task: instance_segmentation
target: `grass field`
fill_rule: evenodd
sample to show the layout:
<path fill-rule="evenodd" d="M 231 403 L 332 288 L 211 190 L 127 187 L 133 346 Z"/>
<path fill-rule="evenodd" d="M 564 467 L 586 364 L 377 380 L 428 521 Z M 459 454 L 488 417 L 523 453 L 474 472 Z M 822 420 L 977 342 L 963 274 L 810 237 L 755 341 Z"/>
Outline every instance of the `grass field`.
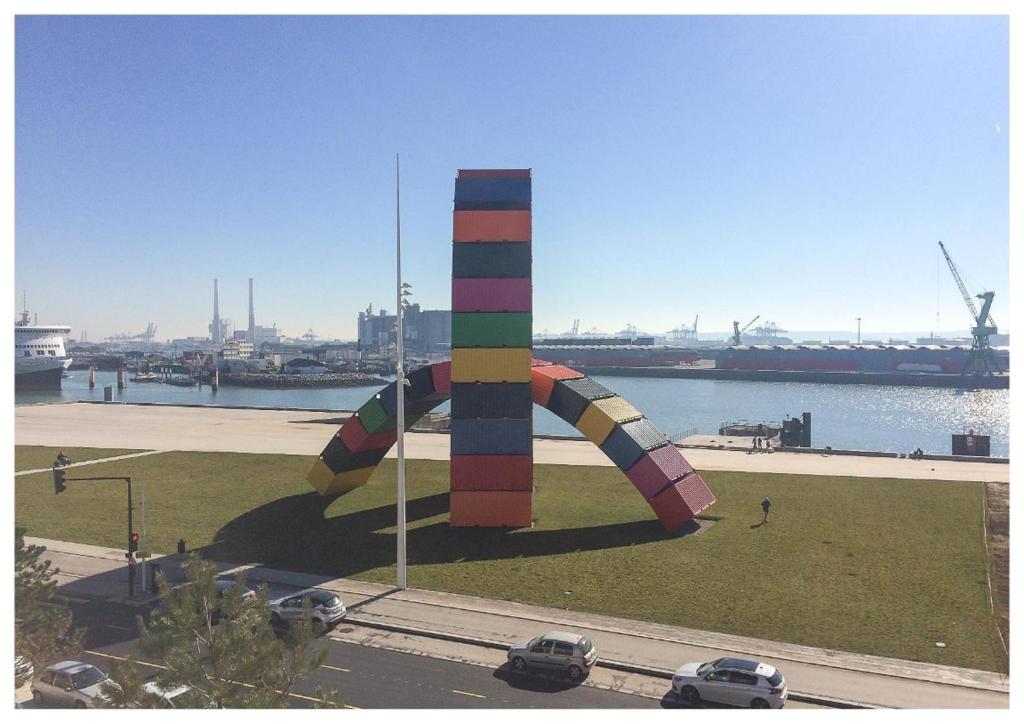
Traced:
<path fill-rule="evenodd" d="M 65 448 L 61 449 L 37 446 L 15 446 L 15 471 L 31 470 L 51 467 L 58 452 L 62 452 L 69 458 L 72 463 L 99 459 L 140 452 L 139 450 L 92 448 Z"/>
<path fill-rule="evenodd" d="M 718 498 L 699 534 L 668 534 L 620 471 L 604 467 L 536 466 L 535 527 L 517 531 L 450 529 L 447 524 L 448 462 L 408 461 L 410 586 L 608 614 L 810 645 L 989 670 L 1006 670 L 988 603 L 981 486 L 967 483 L 713 472 L 704 476 Z M 148 548 L 170 553 L 181 536 L 208 557 L 389 583 L 395 581 L 394 461 L 385 460 L 369 485 L 332 502 L 311 491 L 304 478 L 312 459 L 299 456 L 175 452 L 89 467 L 89 475 L 134 475 L 137 497 L 145 483 Z M 48 474 L 16 478 L 16 519 L 31 535 L 117 547 L 123 545 L 123 487 L 69 482 L 67 492 L 55 497 Z M 770 521 L 762 527 L 759 503 L 766 495 L 774 501 Z"/>

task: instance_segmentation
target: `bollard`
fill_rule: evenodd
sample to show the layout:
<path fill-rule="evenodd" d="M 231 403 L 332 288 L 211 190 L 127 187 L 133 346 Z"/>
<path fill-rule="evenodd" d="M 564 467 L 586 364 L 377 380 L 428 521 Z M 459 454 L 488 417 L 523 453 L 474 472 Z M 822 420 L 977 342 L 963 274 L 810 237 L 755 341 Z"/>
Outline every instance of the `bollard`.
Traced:
<path fill-rule="evenodd" d="M 117 387 L 119 391 L 124 390 L 125 388 L 125 367 L 119 367 L 117 371 Z"/>
<path fill-rule="evenodd" d="M 219 369 L 214 369 L 211 375 L 211 386 L 213 391 L 216 392 L 219 387 Z"/>
<path fill-rule="evenodd" d="M 90 366 L 88 369 L 88 385 L 89 389 L 95 389 L 95 366 Z"/>
<path fill-rule="evenodd" d="M 177 546 L 177 554 L 184 554 L 186 551 L 186 542 L 183 538 L 179 540 Z"/>

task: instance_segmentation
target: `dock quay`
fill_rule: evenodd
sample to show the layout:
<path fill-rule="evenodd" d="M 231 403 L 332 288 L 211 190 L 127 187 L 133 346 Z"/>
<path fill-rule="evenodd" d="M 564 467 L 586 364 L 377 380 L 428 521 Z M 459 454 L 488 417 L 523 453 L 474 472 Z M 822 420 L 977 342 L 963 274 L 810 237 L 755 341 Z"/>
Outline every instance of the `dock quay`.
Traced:
<path fill-rule="evenodd" d="M 796 382 L 826 384 L 854 384 L 955 388 L 1009 389 L 1009 374 L 994 374 L 990 376 L 965 376 L 958 374 L 950 374 L 923 372 L 868 372 L 836 371 L 723 369 L 710 367 L 687 367 L 575 366 L 579 371 L 589 375 L 663 378 L 774 382 Z"/>
<path fill-rule="evenodd" d="M 219 384 L 226 386 L 266 387 L 272 388 L 317 387 L 333 387 L 387 385 L 387 380 L 363 373 L 355 372 L 351 373 L 293 374 L 285 373 L 220 373 Z"/>

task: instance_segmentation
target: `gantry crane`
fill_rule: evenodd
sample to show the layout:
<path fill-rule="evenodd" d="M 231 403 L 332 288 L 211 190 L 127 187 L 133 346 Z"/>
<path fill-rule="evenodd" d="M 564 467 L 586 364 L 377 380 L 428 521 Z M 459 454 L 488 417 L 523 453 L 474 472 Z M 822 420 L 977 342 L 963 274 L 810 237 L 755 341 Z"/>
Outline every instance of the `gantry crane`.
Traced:
<path fill-rule="evenodd" d="M 966 375 L 989 375 L 997 370 L 989 342 L 989 336 L 998 333 L 997 326 L 990 314 L 995 292 L 987 291 L 975 296 L 982 301 L 982 308 L 979 312 L 955 264 L 948 253 L 943 243 L 939 240 L 938 244 L 942 252 L 975 324 L 971 329 L 972 339 L 972 347 L 962 373 Z"/>
<path fill-rule="evenodd" d="M 733 345 L 738 347 L 741 343 L 741 335 L 755 323 L 760 318 L 759 314 L 751 320 L 741 329 L 737 320 L 733 322 Z"/>

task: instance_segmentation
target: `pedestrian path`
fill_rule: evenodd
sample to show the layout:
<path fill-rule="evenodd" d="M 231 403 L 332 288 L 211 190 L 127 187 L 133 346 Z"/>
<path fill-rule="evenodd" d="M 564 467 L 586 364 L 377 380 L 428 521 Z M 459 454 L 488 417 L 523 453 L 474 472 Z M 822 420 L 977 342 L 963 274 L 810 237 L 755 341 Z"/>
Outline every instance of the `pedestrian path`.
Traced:
<path fill-rule="evenodd" d="M 61 467 L 66 470 L 79 467 L 147 456 L 167 452 L 164 450 L 147 450 L 141 452 L 77 462 L 70 463 Z M 15 472 L 15 477 L 40 473 L 45 472 L 49 472 L 54 468 L 49 467 L 45 468 L 19 471 Z"/>
<path fill-rule="evenodd" d="M 337 591 L 351 611 L 347 623 L 492 647 L 505 647 L 555 628 L 579 632 L 593 639 L 602 661 L 620 665 L 626 670 L 666 676 L 684 663 L 734 655 L 753 657 L 777 666 L 784 673 L 792 691 L 827 700 L 897 708 L 1003 708 L 1008 706 L 1009 678 L 995 673 L 810 647 L 607 616 L 420 589 L 398 591 L 387 585 L 246 565 L 219 563 L 218 568 L 226 575 L 243 569 L 250 584 L 266 581 L 273 589 L 319 587 Z M 61 594 L 129 603 L 123 551 L 66 542 L 30 538 L 26 541 L 48 547 L 45 557 L 61 568 Z M 154 557 L 172 582 L 185 579 L 181 570 L 182 555 Z M 133 603 L 145 603 L 151 594 L 139 594 Z"/>

